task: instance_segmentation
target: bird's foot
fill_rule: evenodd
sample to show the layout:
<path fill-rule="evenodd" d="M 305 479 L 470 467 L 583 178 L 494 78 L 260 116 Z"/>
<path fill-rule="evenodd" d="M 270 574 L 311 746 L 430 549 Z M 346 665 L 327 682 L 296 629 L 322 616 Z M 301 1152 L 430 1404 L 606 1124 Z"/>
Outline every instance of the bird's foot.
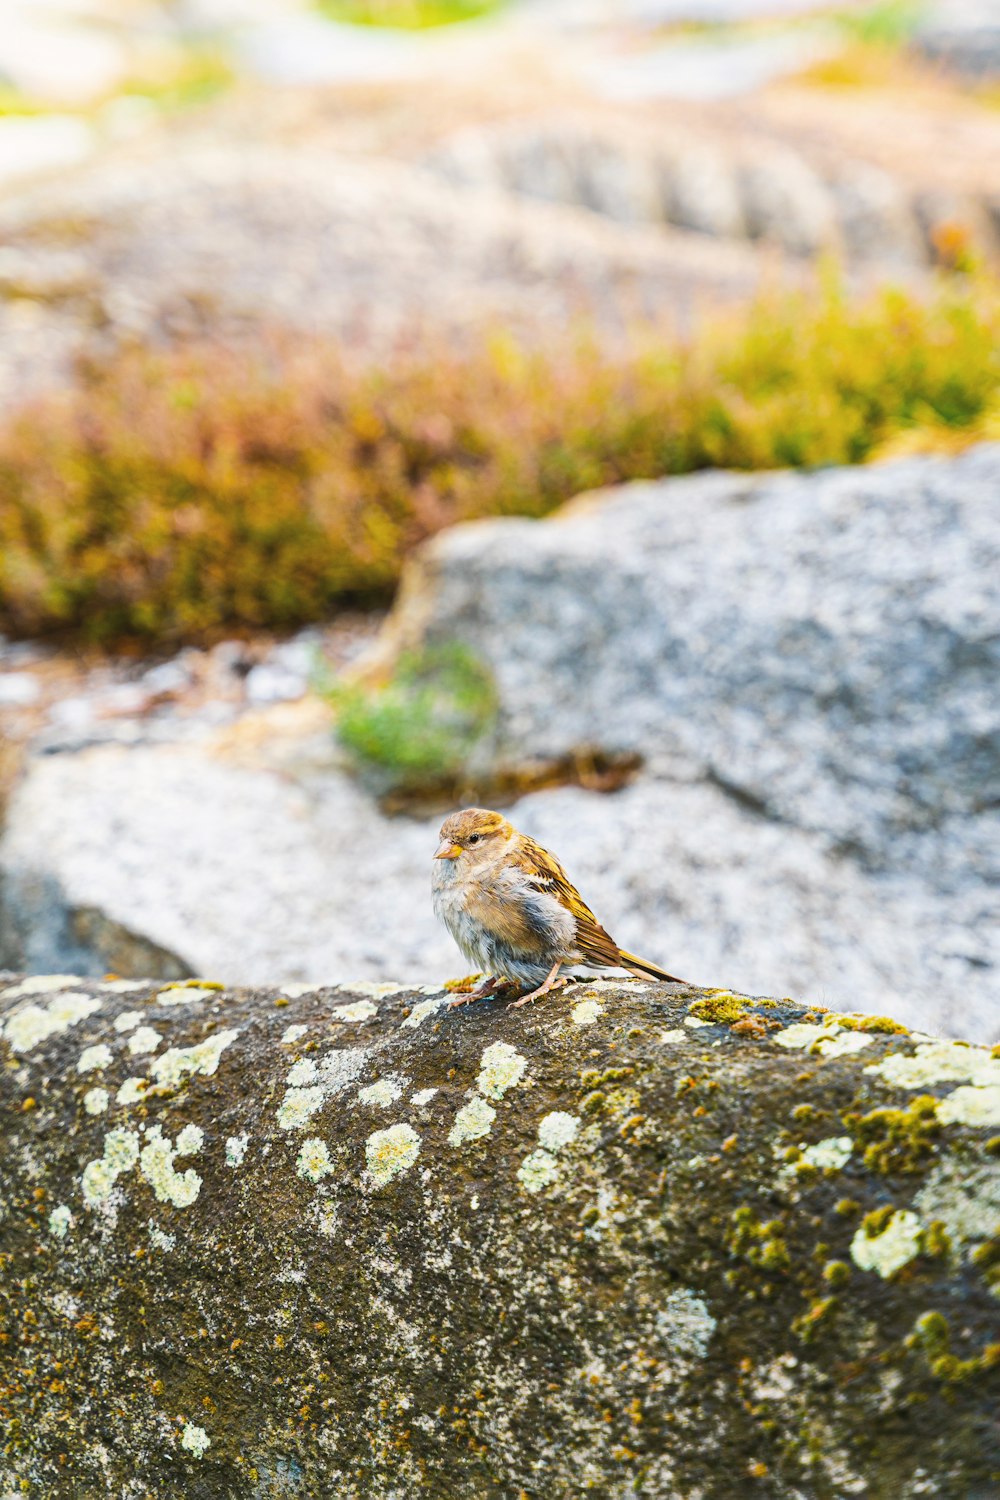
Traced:
<path fill-rule="evenodd" d="M 507 982 L 495 977 L 490 977 L 476 989 L 468 993 L 459 994 L 455 999 L 449 1001 L 447 1008 L 452 1009 L 465 1005 L 486 997 L 495 992 L 498 987 L 504 986 Z"/>
<path fill-rule="evenodd" d="M 556 978 L 561 963 L 557 962 L 550 971 L 543 983 L 534 990 L 513 1002 L 509 1008 L 519 1008 L 550 992 L 554 989 L 564 987 L 569 981 Z"/>

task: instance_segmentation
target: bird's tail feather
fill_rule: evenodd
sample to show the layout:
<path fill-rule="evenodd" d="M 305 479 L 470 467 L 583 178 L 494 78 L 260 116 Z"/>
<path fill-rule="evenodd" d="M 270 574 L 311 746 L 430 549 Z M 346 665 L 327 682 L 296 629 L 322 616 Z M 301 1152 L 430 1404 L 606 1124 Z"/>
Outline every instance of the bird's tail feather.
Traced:
<path fill-rule="evenodd" d="M 653 978 L 681 984 L 688 984 L 688 982 L 670 974 L 660 967 L 631 953 L 624 950 L 619 950 L 619 955 L 622 962 L 622 966 L 641 977 Z"/>

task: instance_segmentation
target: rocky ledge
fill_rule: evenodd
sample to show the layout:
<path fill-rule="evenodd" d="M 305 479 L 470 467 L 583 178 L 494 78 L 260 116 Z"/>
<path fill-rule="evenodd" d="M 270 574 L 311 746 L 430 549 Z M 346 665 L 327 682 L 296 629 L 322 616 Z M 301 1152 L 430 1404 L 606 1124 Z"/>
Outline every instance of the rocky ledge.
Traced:
<path fill-rule="evenodd" d="M 1000 1059 L 989 1050 L 908 1033 L 891 1021 L 683 987 L 584 982 L 522 1011 L 487 1002 L 450 1012 L 443 988 L 363 984 L 229 990 L 205 980 L 176 983 L 5 977 L 0 1172 L 4 1317 L 0 1357 L 6 1436 L 0 1459 L 4 1494 L 132 1496 L 512 1497 L 696 1497 L 986 1496 L 997 1483 Z"/>

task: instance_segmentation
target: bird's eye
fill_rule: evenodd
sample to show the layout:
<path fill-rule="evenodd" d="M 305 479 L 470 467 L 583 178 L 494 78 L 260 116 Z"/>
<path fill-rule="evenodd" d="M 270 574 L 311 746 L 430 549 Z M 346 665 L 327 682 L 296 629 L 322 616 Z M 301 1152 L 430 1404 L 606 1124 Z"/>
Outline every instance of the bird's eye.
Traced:
<path fill-rule="evenodd" d="M 475 844 L 479 842 L 482 836 L 481 834 L 476 834 L 468 837 L 467 843 L 471 844 Z"/>

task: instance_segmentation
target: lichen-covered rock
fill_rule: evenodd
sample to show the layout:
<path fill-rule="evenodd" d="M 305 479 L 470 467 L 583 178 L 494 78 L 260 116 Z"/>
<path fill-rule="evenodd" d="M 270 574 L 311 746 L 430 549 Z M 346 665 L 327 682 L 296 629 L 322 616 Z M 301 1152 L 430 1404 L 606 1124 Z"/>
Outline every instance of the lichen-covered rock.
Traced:
<path fill-rule="evenodd" d="M 908 1034 L 891 1022 L 671 986 L 582 982 L 524 1011 L 487 1001 L 449 1013 L 443 989 L 364 985 L 270 991 L 49 977 L 7 982 L 1 999 L 0 1380 L 4 1418 L 0 1490 L 42 1496 L 328 1497 L 661 1497 L 964 1497 L 992 1493 L 1000 1478 L 997 1436 L 1000 1060 L 988 1051 Z"/>

